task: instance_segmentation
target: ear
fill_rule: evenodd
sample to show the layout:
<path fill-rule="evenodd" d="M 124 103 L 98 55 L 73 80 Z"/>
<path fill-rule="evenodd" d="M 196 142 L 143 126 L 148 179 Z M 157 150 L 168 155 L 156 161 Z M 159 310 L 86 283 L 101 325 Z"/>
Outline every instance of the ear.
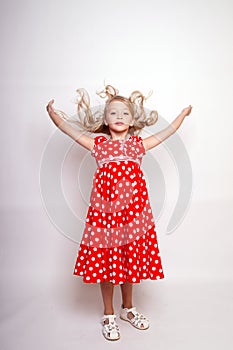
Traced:
<path fill-rule="evenodd" d="M 108 124 L 104 118 L 104 123 L 107 127 Z"/>

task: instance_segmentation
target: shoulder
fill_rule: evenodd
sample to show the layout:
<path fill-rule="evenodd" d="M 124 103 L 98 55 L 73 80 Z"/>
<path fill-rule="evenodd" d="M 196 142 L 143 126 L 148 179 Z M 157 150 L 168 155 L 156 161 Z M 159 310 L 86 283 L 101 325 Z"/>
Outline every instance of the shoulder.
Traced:
<path fill-rule="evenodd" d="M 130 135 L 129 141 L 133 142 L 134 143 L 139 145 L 143 145 L 143 140 L 141 136 L 137 135 L 132 135 L 131 137 Z"/>
<path fill-rule="evenodd" d="M 137 135 L 132 135 L 128 140 L 134 144 L 132 145 L 137 147 L 137 151 L 143 154 L 147 153 L 146 152 L 143 142 L 143 140 L 141 136 Z"/>
<path fill-rule="evenodd" d="M 142 142 L 142 140 L 141 136 L 137 135 L 132 135 L 132 137 L 131 135 L 129 139 L 135 142 Z"/>
<path fill-rule="evenodd" d="M 91 151 L 91 153 L 93 156 L 95 152 L 95 148 L 99 146 L 98 145 L 107 140 L 108 139 L 104 136 L 97 136 L 93 138 L 94 143 L 93 147 Z"/>
<path fill-rule="evenodd" d="M 107 140 L 108 139 L 104 136 L 96 136 L 94 139 L 94 145 L 98 145 L 98 144 L 103 142 Z"/>

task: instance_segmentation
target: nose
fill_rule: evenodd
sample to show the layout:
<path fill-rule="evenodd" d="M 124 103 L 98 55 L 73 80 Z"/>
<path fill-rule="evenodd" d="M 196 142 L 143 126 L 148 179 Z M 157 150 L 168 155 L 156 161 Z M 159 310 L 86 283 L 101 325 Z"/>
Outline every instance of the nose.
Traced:
<path fill-rule="evenodd" d="M 123 117 L 124 116 L 120 113 L 118 113 L 117 118 L 118 119 L 122 119 Z"/>

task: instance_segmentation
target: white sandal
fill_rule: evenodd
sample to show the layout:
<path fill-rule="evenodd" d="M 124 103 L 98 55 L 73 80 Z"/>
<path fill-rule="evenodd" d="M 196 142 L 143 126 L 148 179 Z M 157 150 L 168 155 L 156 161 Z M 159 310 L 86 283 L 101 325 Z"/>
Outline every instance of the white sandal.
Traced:
<path fill-rule="evenodd" d="M 144 315 L 137 312 L 136 307 L 128 308 L 124 308 L 121 306 L 120 314 L 120 318 L 123 320 L 130 322 L 133 326 L 137 328 L 137 329 L 144 330 L 149 328 L 149 320 Z M 135 316 L 130 319 L 128 316 L 128 312 L 129 314 L 130 312 Z"/>
<path fill-rule="evenodd" d="M 116 315 L 104 315 L 102 318 L 102 333 L 107 340 L 116 340 L 120 339 L 120 334 L 119 327 L 116 321 Z M 104 322 L 107 318 L 109 322 L 110 323 L 105 324 Z"/>

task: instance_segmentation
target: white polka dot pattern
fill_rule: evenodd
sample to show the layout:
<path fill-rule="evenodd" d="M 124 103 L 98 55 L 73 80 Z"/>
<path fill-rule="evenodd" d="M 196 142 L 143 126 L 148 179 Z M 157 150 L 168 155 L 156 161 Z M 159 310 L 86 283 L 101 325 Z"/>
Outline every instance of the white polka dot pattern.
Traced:
<path fill-rule="evenodd" d="M 140 165 L 142 158 L 145 153 L 145 150 L 142 141 L 141 137 L 134 135 L 136 136 L 132 136 L 127 140 L 109 140 L 103 136 L 98 137 L 98 138 L 92 151 L 91 150 L 91 155 L 95 157 L 96 161 L 99 166 L 106 162 L 113 161 L 117 161 L 130 160 L 135 162 Z"/>
<path fill-rule="evenodd" d="M 96 136 L 95 145 L 91 153 L 96 159 L 98 166 L 94 177 L 91 197 L 86 219 L 86 223 L 73 274 L 83 277 L 83 281 L 87 283 L 99 283 L 105 281 L 110 281 L 114 284 L 122 284 L 127 280 L 132 283 L 138 283 L 143 279 L 160 279 L 164 277 L 153 217 L 144 176 L 140 166 L 141 159 L 145 153 L 141 137 L 132 135 L 127 141 L 109 140 L 103 136 Z"/>

